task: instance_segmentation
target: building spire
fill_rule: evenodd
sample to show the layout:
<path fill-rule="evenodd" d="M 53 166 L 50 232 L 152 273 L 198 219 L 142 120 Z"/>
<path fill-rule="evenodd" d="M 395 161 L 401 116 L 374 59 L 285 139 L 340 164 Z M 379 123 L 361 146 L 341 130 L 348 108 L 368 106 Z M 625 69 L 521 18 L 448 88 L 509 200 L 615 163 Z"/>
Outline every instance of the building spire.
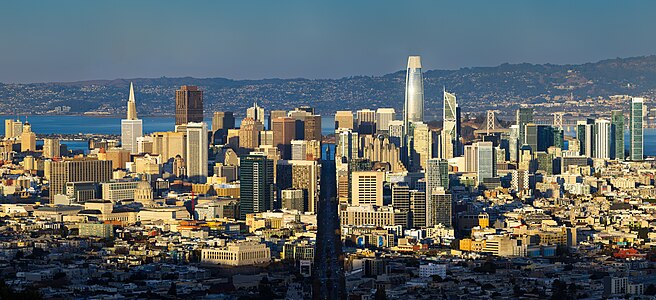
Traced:
<path fill-rule="evenodd" d="M 130 88 L 128 104 L 127 111 L 127 119 L 130 120 L 137 120 L 136 105 L 134 93 L 133 83 L 131 81 L 130 86 Z"/>

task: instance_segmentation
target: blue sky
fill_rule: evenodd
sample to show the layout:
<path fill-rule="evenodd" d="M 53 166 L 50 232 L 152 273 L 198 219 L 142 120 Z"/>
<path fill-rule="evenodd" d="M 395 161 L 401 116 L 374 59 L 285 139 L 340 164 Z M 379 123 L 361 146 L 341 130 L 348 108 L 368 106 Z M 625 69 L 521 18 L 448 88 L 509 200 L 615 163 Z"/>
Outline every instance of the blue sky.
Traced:
<path fill-rule="evenodd" d="M 422 54 L 424 69 L 449 69 L 473 66 L 492 66 L 507 62 L 554 63 L 583 63 L 609 58 L 656 54 L 656 17 L 656 1 L 491 1 L 462 0 L 458 1 L 183 1 L 61 1 L 14 1 L 3 3 L 0 9 L 0 82 L 33 82 L 168 76 L 221 77 L 244 79 L 305 77 L 310 78 L 335 78 L 354 75 L 380 75 L 404 69 L 407 55 Z"/>

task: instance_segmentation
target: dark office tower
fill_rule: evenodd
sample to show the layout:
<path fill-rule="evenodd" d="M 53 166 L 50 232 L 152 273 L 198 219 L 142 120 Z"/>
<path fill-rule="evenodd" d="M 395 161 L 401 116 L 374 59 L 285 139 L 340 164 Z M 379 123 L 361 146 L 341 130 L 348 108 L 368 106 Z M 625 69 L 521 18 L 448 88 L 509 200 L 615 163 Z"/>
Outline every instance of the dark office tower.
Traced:
<path fill-rule="evenodd" d="M 403 182 L 399 182 L 392 185 L 392 206 L 396 209 L 407 211 L 411 210 L 410 209 L 410 196 L 409 187 L 407 183 Z"/>
<path fill-rule="evenodd" d="M 274 197 L 274 162 L 263 155 L 247 155 L 240 159 L 239 175 L 240 181 L 240 219 L 245 219 L 247 214 L 267 211 L 273 209 Z"/>
<path fill-rule="evenodd" d="M 562 129 L 553 127 L 553 146 L 558 147 L 556 148 L 563 149 L 564 147 L 564 130 Z"/>
<path fill-rule="evenodd" d="M 443 191 L 437 193 L 430 196 L 432 204 L 435 210 L 435 220 L 433 220 L 434 224 L 442 224 L 446 227 L 452 227 L 452 201 L 451 194 L 448 194 Z"/>
<path fill-rule="evenodd" d="M 579 154 L 588 157 L 593 157 L 595 143 L 594 142 L 594 119 L 587 119 L 584 121 L 577 121 L 577 133 L 576 137 L 579 142 Z"/>
<path fill-rule="evenodd" d="M 235 119 L 233 113 L 234 112 L 226 111 L 224 112 L 214 112 L 212 122 L 212 128 L 213 138 L 214 144 L 227 144 L 227 137 L 228 129 L 232 129 L 235 128 Z"/>
<path fill-rule="evenodd" d="M 321 115 L 307 115 L 304 120 L 304 140 L 314 140 L 321 141 Z"/>
<path fill-rule="evenodd" d="M 312 299 L 347 299 L 345 283 L 344 267 L 344 257 L 342 251 L 342 244 L 340 234 L 340 223 L 338 211 L 338 200 L 336 190 L 336 166 L 333 158 L 328 151 L 325 158 L 321 161 L 321 181 L 320 197 L 317 218 L 317 223 L 316 246 L 312 276 L 313 276 L 312 295 Z"/>
<path fill-rule="evenodd" d="M 516 113 L 516 123 L 519 127 L 519 146 L 526 144 L 526 138 L 525 125 L 533 122 L 533 108 L 519 108 Z M 535 151 L 535 149 L 532 150 Z"/>
<path fill-rule="evenodd" d="M 613 110 L 611 114 L 611 139 L 612 137 L 611 146 L 611 158 L 616 159 L 623 160 L 625 159 L 624 142 L 624 115 L 622 110 Z"/>
<path fill-rule="evenodd" d="M 277 147 L 280 152 L 281 158 L 286 160 L 291 159 L 291 141 L 296 139 L 296 122 L 293 118 L 287 117 L 281 118 L 276 118 L 272 120 L 273 141 L 273 145 Z"/>
<path fill-rule="evenodd" d="M 175 117 L 176 125 L 181 125 L 193 122 L 203 122 L 203 92 L 195 86 L 181 86 L 180 89 L 176 90 L 176 113 Z"/>

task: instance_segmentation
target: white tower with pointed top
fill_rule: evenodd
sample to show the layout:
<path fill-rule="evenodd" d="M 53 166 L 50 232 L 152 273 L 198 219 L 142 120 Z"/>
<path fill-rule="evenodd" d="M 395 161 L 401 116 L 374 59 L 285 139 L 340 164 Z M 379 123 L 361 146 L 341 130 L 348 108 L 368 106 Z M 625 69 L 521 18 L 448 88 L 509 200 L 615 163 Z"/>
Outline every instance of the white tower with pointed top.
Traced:
<path fill-rule="evenodd" d="M 121 138 L 121 144 L 123 149 L 128 150 L 133 154 L 138 154 L 137 138 L 142 137 L 143 133 L 143 127 L 142 120 L 137 118 L 136 107 L 133 84 L 130 82 L 130 89 L 128 102 L 127 107 L 127 118 L 121 121 L 121 129 L 122 133 Z"/>

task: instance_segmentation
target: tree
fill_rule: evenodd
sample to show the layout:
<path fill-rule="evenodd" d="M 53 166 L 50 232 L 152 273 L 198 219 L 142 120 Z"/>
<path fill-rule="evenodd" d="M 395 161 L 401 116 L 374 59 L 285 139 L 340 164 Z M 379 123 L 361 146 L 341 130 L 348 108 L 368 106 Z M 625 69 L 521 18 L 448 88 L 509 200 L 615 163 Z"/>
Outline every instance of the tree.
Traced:
<path fill-rule="evenodd" d="M 656 285 L 652 284 L 649 284 L 646 288 L 644 292 L 645 295 L 651 295 L 649 296 L 656 295 Z"/>
<path fill-rule="evenodd" d="M 168 295 L 177 296 L 177 288 L 175 282 L 172 282 L 170 287 L 167 293 Z"/>

